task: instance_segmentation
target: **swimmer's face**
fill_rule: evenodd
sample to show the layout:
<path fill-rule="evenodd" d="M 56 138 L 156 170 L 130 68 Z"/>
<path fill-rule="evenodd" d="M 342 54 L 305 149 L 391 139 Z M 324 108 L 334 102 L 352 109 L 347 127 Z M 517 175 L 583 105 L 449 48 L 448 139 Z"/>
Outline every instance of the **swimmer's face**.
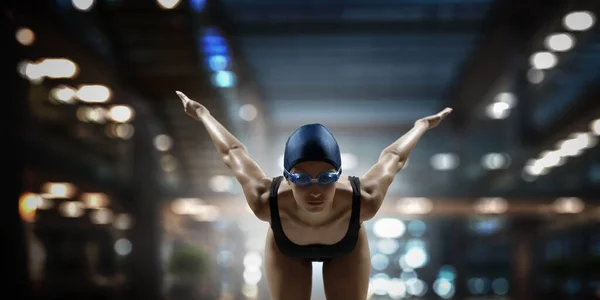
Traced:
<path fill-rule="evenodd" d="M 317 183 L 313 183 L 307 186 L 299 186 L 288 180 L 289 185 L 290 184 L 296 203 L 302 208 L 307 211 L 317 213 L 322 211 L 332 203 L 334 197 L 336 182 L 328 185 L 321 185 Z M 327 163 L 318 161 L 308 161 L 297 164 L 292 168 L 291 173 L 304 173 L 308 174 L 313 178 L 317 178 L 318 175 L 325 172 L 336 172 L 337 170 L 331 165 Z"/>

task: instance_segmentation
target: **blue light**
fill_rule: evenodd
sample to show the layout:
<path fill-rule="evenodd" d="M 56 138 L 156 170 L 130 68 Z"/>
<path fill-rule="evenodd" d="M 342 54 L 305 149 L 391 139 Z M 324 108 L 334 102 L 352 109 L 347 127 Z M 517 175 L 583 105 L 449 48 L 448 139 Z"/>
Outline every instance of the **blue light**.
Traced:
<path fill-rule="evenodd" d="M 190 0 L 190 4 L 193 10 L 197 12 L 201 12 L 204 10 L 206 2 L 205 0 Z"/>
<path fill-rule="evenodd" d="M 447 280 L 450 281 L 454 281 L 456 278 L 456 271 L 454 267 L 447 265 L 441 267 L 438 274 L 438 278 L 442 278 Z"/>
<path fill-rule="evenodd" d="M 229 61 L 229 60 L 226 56 L 220 55 L 213 55 L 208 58 L 208 63 L 211 70 L 215 72 L 219 71 L 223 71 L 227 68 Z"/>
<path fill-rule="evenodd" d="M 224 41 L 225 42 L 223 37 L 216 35 L 205 35 L 203 39 L 205 45 L 224 45 Z"/>
<path fill-rule="evenodd" d="M 214 79 L 214 83 L 217 87 L 226 88 L 232 87 L 235 83 L 236 79 L 234 74 L 232 72 L 228 71 L 218 71 L 218 72 L 214 74 L 213 79 Z"/>
<path fill-rule="evenodd" d="M 222 55 L 227 54 L 228 50 L 227 51 L 227 46 L 223 45 L 205 45 L 204 48 L 204 52 L 209 55 Z"/>

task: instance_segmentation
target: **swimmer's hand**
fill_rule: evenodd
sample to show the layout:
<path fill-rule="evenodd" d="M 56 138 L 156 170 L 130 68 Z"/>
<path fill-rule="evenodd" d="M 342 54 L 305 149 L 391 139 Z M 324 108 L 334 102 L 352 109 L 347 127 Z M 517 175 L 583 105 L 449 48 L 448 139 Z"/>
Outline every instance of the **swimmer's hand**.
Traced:
<path fill-rule="evenodd" d="M 420 124 L 424 124 L 428 128 L 426 129 L 431 129 L 437 127 L 441 122 L 444 118 L 452 112 L 452 108 L 445 108 L 445 109 L 438 113 L 434 115 L 430 116 L 420 119 L 415 122 L 415 126 Z"/>
<path fill-rule="evenodd" d="M 186 114 L 187 114 L 193 118 L 200 121 L 201 116 L 208 113 L 208 110 L 202 105 L 197 102 L 192 100 L 189 98 L 183 93 L 179 91 L 176 91 L 176 93 L 182 101 Z"/>

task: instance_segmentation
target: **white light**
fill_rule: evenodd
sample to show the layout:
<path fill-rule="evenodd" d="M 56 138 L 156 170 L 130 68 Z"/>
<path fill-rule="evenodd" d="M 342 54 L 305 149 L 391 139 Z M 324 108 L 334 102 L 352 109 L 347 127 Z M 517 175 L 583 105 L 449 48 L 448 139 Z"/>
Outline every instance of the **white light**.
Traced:
<path fill-rule="evenodd" d="M 73 7 L 81 11 L 89 11 L 93 6 L 95 2 L 95 0 L 72 0 L 72 3 Z"/>
<path fill-rule="evenodd" d="M 387 294 L 388 294 L 389 289 L 390 285 L 390 281 L 389 276 L 388 276 L 384 273 L 379 273 L 374 276 L 372 281 L 373 287 L 373 293 L 376 295 L 383 296 Z"/>
<path fill-rule="evenodd" d="M 534 68 L 527 71 L 527 77 L 530 83 L 534 84 L 538 84 L 542 82 L 543 81 L 545 76 L 543 71 Z"/>
<path fill-rule="evenodd" d="M 510 107 L 507 103 L 501 102 L 490 103 L 486 108 L 486 114 L 489 118 L 494 119 L 504 119 L 508 117 L 510 113 L 509 108 L 510 110 Z"/>
<path fill-rule="evenodd" d="M 126 140 L 132 137 L 134 133 L 134 127 L 130 124 L 117 124 L 116 128 L 115 126 L 114 132 L 115 136 L 120 138 Z"/>
<path fill-rule="evenodd" d="M 384 254 L 390 255 L 394 253 L 398 250 L 400 245 L 399 245 L 398 241 L 397 241 L 393 239 L 382 239 L 377 242 L 376 246 L 378 251 Z"/>
<path fill-rule="evenodd" d="M 592 12 L 586 11 L 579 11 L 570 13 L 564 17 L 563 22 L 564 25 L 567 29 L 575 31 L 582 31 L 586 30 L 590 28 L 594 25 L 595 21 L 595 17 Z"/>
<path fill-rule="evenodd" d="M 233 180 L 231 177 L 222 175 L 217 175 L 212 177 L 209 181 L 209 185 L 210 189 L 216 192 L 225 192 L 231 190 L 233 186 Z"/>
<path fill-rule="evenodd" d="M 122 256 L 124 256 L 130 253 L 132 249 L 132 245 L 130 241 L 128 239 L 122 238 L 115 242 L 114 248 L 116 253 Z"/>
<path fill-rule="evenodd" d="M 65 217 L 72 218 L 76 218 L 81 217 L 84 213 L 84 208 L 83 203 L 76 201 L 64 201 L 66 202 L 62 202 L 59 206 L 59 210 L 61 214 Z"/>
<path fill-rule="evenodd" d="M 113 214 L 111 210 L 109 209 L 99 209 L 91 212 L 90 217 L 92 223 L 97 224 L 106 224 L 110 223 L 113 219 Z"/>
<path fill-rule="evenodd" d="M 52 89 L 50 93 L 52 97 L 60 102 L 65 103 L 73 103 L 76 92 L 73 88 L 63 85 L 62 85 Z"/>
<path fill-rule="evenodd" d="M 598 142 L 596 136 L 589 132 L 582 132 L 580 133 L 575 133 L 571 135 L 565 140 L 559 143 L 557 153 L 562 157 L 572 157 L 580 155 L 586 148 L 590 148 L 595 146 Z"/>
<path fill-rule="evenodd" d="M 42 187 L 42 193 L 44 193 L 44 197 L 49 198 L 69 198 L 73 196 L 76 192 L 74 184 L 63 182 L 55 182 L 53 183 L 45 183 Z"/>
<path fill-rule="evenodd" d="M 243 273 L 243 277 L 246 284 L 252 285 L 256 285 L 261 280 L 262 276 L 260 269 L 254 269 L 250 268 L 252 269 L 245 269 Z"/>
<path fill-rule="evenodd" d="M 577 141 L 573 139 L 566 139 L 568 140 L 561 141 L 558 145 L 558 150 L 557 150 L 561 157 L 572 157 L 579 156 L 582 152 L 584 148 L 581 144 L 580 146 Z"/>
<path fill-rule="evenodd" d="M 535 176 L 543 175 L 547 174 L 549 170 L 542 165 L 539 161 L 536 160 L 532 163 L 527 165 L 524 170 L 528 175 Z"/>
<path fill-rule="evenodd" d="M 389 218 L 384 218 L 376 221 L 373 227 L 373 231 L 375 235 L 381 238 L 396 238 L 400 237 L 404 234 L 405 230 L 405 226 L 403 222 L 397 219 Z"/>
<path fill-rule="evenodd" d="M 72 78 L 77 74 L 79 69 L 77 65 L 72 61 L 68 59 L 60 58 L 49 58 L 43 60 L 37 65 L 42 75 L 51 78 Z"/>
<path fill-rule="evenodd" d="M 450 299 L 454 296 L 455 290 L 454 285 L 449 280 L 441 278 L 440 278 L 435 281 L 433 285 L 433 289 L 436 294 L 442 298 L 446 299 Z"/>
<path fill-rule="evenodd" d="M 239 110 L 239 114 L 240 118 L 244 120 L 249 122 L 253 120 L 257 117 L 258 113 L 258 112 L 255 106 L 251 104 L 246 104 L 241 106 Z"/>
<path fill-rule="evenodd" d="M 430 160 L 430 163 L 433 168 L 437 170 L 449 170 L 457 168 L 459 164 L 459 159 L 457 155 L 450 153 L 440 153 L 432 156 Z M 507 104 L 501 103 L 502 104 L 506 105 Z"/>
<path fill-rule="evenodd" d="M 548 69 L 552 68 L 556 65 L 558 61 L 557 56 L 550 52 L 537 52 L 531 56 L 530 61 L 531 64 L 534 68 L 542 70 L 543 69 Z"/>
<path fill-rule="evenodd" d="M 577 141 L 577 144 L 583 149 L 588 148 L 592 148 L 597 145 L 598 140 L 594 134 L 590 132 L 578 132 L 570 135 L 569 138 L 573 139 L 573 140 Z"/>
<path fill-rule="evenodd" d="M 123 105 L 117 105 L 110 108 L 108 114 L 109 118 L 113 121 L 121 123 L 125 123 L 131 121 L 134 115 L 133 109 L 127 106 Z"/>
<path fill-rule="evenodd" d="M 371 264 L 372 268 L 379 271 L 383 271 L 384 270 L 388 267 L 389 263 L 389 258 L 385 255 L 377 253 L 378 254 L 374 254 L 371 258 Z"/>
<path fill-rule="evenodd" d="M 531 171 L 527 169 L 527 166 L 521 173 L 521 177 L 524 181 L 528 182 L 532 182 L 536 180 L 536 176 L 528 172 Z"/>
<path fill-rule="evenodd" d="M 572 197 L 571 198 L 566 197 L 562 198 L 558 198 L 553 205 L 554 209 L 557 213 L 566 214 L 576 214 L 582 212 L 585 206 L 584 202 L 581 199 Z"/>
<path fill-rule="evenodd" d="M 33 63 L 29 61 L 20 61 L 17 66 L 17 70 L 20 75 L 26 77 L 27 75 L 27 68 Z"/>
<path fill-rule="evenodd" d="M 417 278 L 411 278 L 405 281 L 406 287 L 408 293 L 414 296 L 420 297 L 424 296 L 427 291 L 427 287 L 425 283 L 421 280 Z"/>
<path fill-rule="evenodd" d="M 507 167 L 510 163 L 510 158 L 507 154 L 501 153 L 489 153 L 485 155 L 482 158 L 481 164 L 482 164 L 484 168 L 492 170 L 502 169 Z"/>
<path fill-rule="evenodd" d="M 85 208 L 92 209 L 99 209 L 108 206 L 110 201 L 107 195 L 103 193 L 85 193 L 81 195 L 81 199 L 84 204 Z"/>
<path fill-rule="evenodd" d="M 157 0 L 157 3 L 164 9 L 172 9 L 176 7 L 180 2 L 180 0 Z"/>
<path fill-rule="evenodd" d="M 421 215 L 429 213 L 433 209 L 433 205 L 431 201 L 426 198 L 412 197 L 406 197 L 408 198 L 403 198 L 397 201 L 396 206 L 396 210 L 400 213 L 406 215 Z"/>
<path fill-rule="evenodd" d="M 16 33 L 16 38 L 18 42 L 25 46 L 30 46 L 28 45 L 34 44 L 33 43 L 35 39 L 35 35 L 31 29 L 23 27 L 24 28 L 19 28 Z"/>
<path fill-rule="evenodd" d="M 217 220 L 220 216 L 221 215 L 218 206 L 214 205 L 204 205 L 200 206 L 198 211 L 196 215 L 192 216 L 196 221 L 203 222 L 213 222 Z"/>
<path fill-rule="evenodd" d="M 242 294 L 248 298 L 246 299 L 256 299 L 258 295 L 258 286 L 254 284 L 244 284 L 242 288 Z"/>
<path fill-rule="evenodd" d="M 541 153 L 540 157 L 537 161 L 537 163 L 542 165 L 541 166 L 544 168 L 552 168 L 563 164 L 564 162 L 562 158 L 561 153 L 558 151 L 545 151 Z"/>
<path fill-rule="evenodd" d="M 251 251 L 247 253 L 246 254 L 243 259 L 243 265 L 247 268 L 253 268 L 260 269 L 260 268 L 262 264 L 262 257 L 258 251 Z"/>
<path fill-rule="evenodd" d="M 32 81 L 38 81 L 42 80 L 45 75 L 39 65 L 34 63 L 27 63 L 24 69 L 24 73 L 27 78 Z"/>
<path fill-rule="evenodd" d="M 500 214 L 505 213 L 508 209 L 508 204 L 506 200 L 502 198 L 482 198 L 475 204 L 474 208 L 477 213 L 484 214 Z"/>
<path fill-rule="evenodd" d="M 414 269 L 423 267 L 428 261 L 428 256 L 424 249 L 419 247 L 415 247 L 410 249 L 409 249 L 405 255 L 404 259 L 405 259 L 406 263 L 409 267 Z"/>
<path fill-rule="evenodd" d="M 101 85 L 82 85 L 76 93 L 76 97 L 80 100 L 84 102 L 91 103 L 103 103 L 108 101 L 111 95 L 111 91 L 108 87 Z"/>
<path fill-rule="evenodd" d="M 181 215 L 194 215 L 199 213 L 200 207 L 205 203 L 201 199 L 195 198 L 179 198 L 172 202 L 171 206 L 171 210 L 176 214 Z"/>
<path fill-rule="evenodd" d="M 562 52 L 567 51 L 573 48 L 575 42 L 573 36 L 569 34 L 565 33 L 559 33 L 553 34 L 548 36 L 545 40 L 545 44 L 547 48 L 553 51 Z"/>
<path fill-rule="evenodd" d="M 506 103 L 508 106 L 508 108 L 512 108 L 516 105 L 517 101 L 516 97 L 513 93 L 503 92 L 504 93 L 500 93 L 494 98 L 495 102 L 497 102 Z"/>
<path fill-rule="evenodd" d="M 596 119 L 590 123 L 590 129 L 594 135 L 600 136 L 600 119 Z"/>
<path fill-rule="evenodd" d="M 120 214 L 116 216 L 116 217 L 113 224 L 116 229 L 122 230 L 126 230 L 131 228 L 133 224 L 133 221 L 131 217 L 127 214 Z"/>
<path fill-rule="evenodd" d="M 172 146 L 172 140 L 168 135 L 162 134 L 157 136 L 156 136 L 154 140 L 154 144 L 157 150 L 164 152 L 168 151 Z"/>
<path fill-rule="evenodd" d="M 394 278 L 389 281 L 387 288 L 388 295 L 393 299 L 401 299 L 406 297 L 407 289 L 406 285 L 405 285 L 404 281 L 400 280 L 401 279 Z"/>

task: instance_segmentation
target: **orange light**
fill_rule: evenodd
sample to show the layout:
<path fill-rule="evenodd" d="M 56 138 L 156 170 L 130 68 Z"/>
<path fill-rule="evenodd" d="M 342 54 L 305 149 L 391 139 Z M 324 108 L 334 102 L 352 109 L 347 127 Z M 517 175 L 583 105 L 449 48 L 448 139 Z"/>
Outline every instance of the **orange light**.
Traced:
<path fill-rule="evenodd" d="M 38 195 L 30 192 L 26 192 L 21 195 L 19 202 L 19 212 L 22 219 L 27 222 L 35 222 L 36 211 L 38 207 L 42 203 L 42 198 Z"/>

